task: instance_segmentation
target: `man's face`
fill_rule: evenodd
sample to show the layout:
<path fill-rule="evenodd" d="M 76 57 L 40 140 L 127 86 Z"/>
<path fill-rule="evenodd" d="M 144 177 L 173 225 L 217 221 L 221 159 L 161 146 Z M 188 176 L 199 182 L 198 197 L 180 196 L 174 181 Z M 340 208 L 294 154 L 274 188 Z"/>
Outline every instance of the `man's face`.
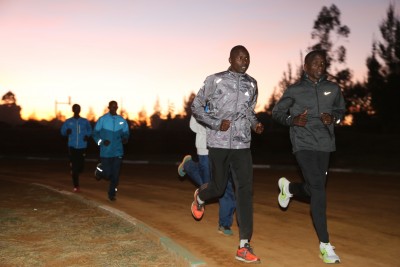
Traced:
<path fill-rule="evenodd" d="M 245 73 L 247 70 L 249 66 L 250 62 L 250 57 L 248 52 L 242 49 L 240 50 L 239 50 L 229 58 L 229 61 L 231 65 L 230 69 L 235 72 L 240 73 Z"/>
<path fill-rule="evenodd" d="M 314 57 L 311 61 L 305 64 L 304 67 L 305 71 L 310 79 L 315 82 L 319 80 L 325 73 L 326 69 L 326 61 L 324 57 L 318 54 L 314 56 Z"/>
<path fill-rule="evenodd" d="M 78 105 L 73 105 L 72 110 L 75 116 L 79 115 L 81 110 L 80 106 Z"/>
<path fill-rule="evenodd" d="M 118 106 L 116 102 L 111 102 L 108 108 L 109 108 L 110 114 L 115 115 L 116 115 L 116 112 L 118 108 Z"/>

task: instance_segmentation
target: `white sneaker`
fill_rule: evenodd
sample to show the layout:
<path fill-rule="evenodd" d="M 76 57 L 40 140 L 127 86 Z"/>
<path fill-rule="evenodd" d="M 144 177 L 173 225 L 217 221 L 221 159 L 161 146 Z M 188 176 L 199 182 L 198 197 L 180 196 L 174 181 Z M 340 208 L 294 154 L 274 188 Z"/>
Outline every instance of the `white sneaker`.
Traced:
<path fill-rule="evenodd" d="M 323 261 L 325 263 L 329 264 L 340 263 L 340 259 L 338 255 L 337 255 L 334 250 L 336 248 L 329 243 L 322 243 L 321 241 L 320 246 L 320 257 Z"/>
<path fill-rule="evenodd" d="M 290 201 L 290 199 L 293 195 L 289 192 L 289 186 L 290 182 L 284 177 L 283 177 L 279 179 L 278 184 L 280 191 L 278 198 L 278 202 L 281 207 L 286 209 Z"/>

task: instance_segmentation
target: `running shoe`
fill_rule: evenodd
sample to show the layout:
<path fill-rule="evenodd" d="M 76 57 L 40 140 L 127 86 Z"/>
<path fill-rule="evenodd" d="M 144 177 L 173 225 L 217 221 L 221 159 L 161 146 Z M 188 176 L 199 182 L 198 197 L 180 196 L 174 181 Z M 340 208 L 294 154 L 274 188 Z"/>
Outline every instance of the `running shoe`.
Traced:
<path fill-rule="evenodd" d="M 293 195 L 289 192 L 289 186 L 290 182 L 284 177 L 283 177 L 279 179 L 278 184 L 280 191 L 278 198 L 278 202 L 281 207 L 286 209 L 290 201 L 290 199 Z"/>
<path fill-rule="evenodd" d="M 227 236 L 232 236 L 233 234 L 233 232 L 230 227 L 228 227 L 220 225 L 218 228 L 218 232 Z"/>
<path fill-rule="evenodd" d="M 101 180 L 103 178 L 102 175 L 103 172 L 102 165 L 101 163 L 98 163 L 95 170 L 94 174 L 97 181 Z"/>
<path fill-rule="evenodd" d="M 238 249 L 236 255 L 236 259 L 243 262 L 248 263 L 261 263 L 261 260 L 253 253 L 253 249 L 251 247 L 249 243 L 246 243 L 244 247 Z"/>
<path fill-rule="evenodd" d="M 186 155 L 183 159 L 179 166 L 178 167 L 178 173 L 181 177 L 185 176 L 186 172 L 184 170 L 184 163 L 192 159 L 193 158 L 189 155 Z"/>
<path fill-rule="evenodd" d="M 325 243 L 321 242 L 320 245 L 320 257 L 323 261 L 324 263 L 331 264 L 340 263 L 340 259 L 338 255 L 337 255 L 334 250 L 336 248 L 329 243 Z"/>
<path fill-rule="evenodd" d="M 191 210 L 193 217 L 197 220 L 201 220 L 202 216 L 203 218 L 204 210 L 204 204 L 199 204 L 197 200 L 197 196 L 199 191 L 197 188 L 194 194 L 194 200 L 191 205 Z"/>

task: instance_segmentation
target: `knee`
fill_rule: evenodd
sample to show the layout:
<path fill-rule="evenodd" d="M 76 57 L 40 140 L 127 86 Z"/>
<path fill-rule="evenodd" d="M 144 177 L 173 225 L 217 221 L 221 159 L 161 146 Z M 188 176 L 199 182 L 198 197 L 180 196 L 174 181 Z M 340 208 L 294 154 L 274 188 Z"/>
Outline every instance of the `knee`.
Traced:
<path fill-rule="evenodd" d="M 225 191 L 223 187 L 219 186 L 216 186 L 215 190 L 216 196 L 220 197 L 223 196 Z"/>

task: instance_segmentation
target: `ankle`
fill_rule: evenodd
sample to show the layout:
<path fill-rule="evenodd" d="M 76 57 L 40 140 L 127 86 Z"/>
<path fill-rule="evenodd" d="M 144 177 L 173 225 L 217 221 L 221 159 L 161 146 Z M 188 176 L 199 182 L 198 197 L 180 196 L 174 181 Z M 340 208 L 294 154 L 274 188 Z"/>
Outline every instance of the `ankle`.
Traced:
<path fill-rule="evenodd" d="M 241 248 L 245 246 L 245 244 L 249 243 L 249 240 L 247 239 L 242 239 L 241 238 L 239 247 Z"/>
<path fill-rule="evenodd" d="M 203 205 L 204 203 L 204 201 L 200 199 L 200 198 L 197 194 L 197 199 L 196 197 L 198 204 Z"/>

